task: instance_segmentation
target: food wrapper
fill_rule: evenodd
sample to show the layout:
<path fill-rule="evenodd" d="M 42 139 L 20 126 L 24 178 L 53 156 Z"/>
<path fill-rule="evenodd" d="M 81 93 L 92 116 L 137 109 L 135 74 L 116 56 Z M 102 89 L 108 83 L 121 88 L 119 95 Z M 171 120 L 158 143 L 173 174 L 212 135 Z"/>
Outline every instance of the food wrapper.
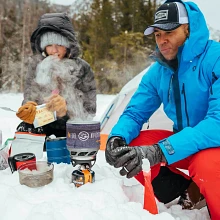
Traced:
<path fill-rule="evenodd" d="M 46 104 L 44 104 L 36 106 L 36 112 L 35 119 L 33 123 L 33 124 L 35 128 L 40 127 L 53 122 L 57 120 L 56 113 L 56 111 L 53 112 L 48 110 L 46 107 Z"/>

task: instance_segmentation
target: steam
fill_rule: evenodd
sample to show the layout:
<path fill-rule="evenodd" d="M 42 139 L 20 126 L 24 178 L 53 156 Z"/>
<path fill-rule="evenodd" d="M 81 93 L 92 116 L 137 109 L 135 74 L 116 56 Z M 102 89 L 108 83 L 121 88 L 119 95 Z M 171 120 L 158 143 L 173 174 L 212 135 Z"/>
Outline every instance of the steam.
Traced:
<path fill-rule="evenodd" d="M 52 73 L 56 70 L 53 70 L 53 67 L 52 62 L 57 62 L 59 61 L 58 57 L 54 56 L 48 56 L 48 57 L 44 59 L 41 63 L 38 64 L 36 71 L 36 77 L 35 81 L 40 85 L 44 85 L 43 86 L 50 84 L 48 83 L 51 83 Z"/>
<path fill-rule="evenodd" d="M 36 71 L 36 76 L 35 81 L 36 87 L 33 92 L 34 93 L 39 96 L 41 100 L 45 100 L 51 95 L 53 91 L 59 91 L 59 95 L 65 98 L 67 104 L 68 114 L 71 120 L 75 120 L 79 121 L 92 119 L 92 116 L 83 108 L 84 95 L 82 91 L 76 88 L 76 84 L 81 79 L 79 79 L 81 68 L 80 64 L 79 64 L 74 60 L 64 58 L 60 60 L 59 58 L 52 56 L 47 56 L 42 62 L 38 64 Z M 41 91 L 35 91 L 39 89 Z"/>

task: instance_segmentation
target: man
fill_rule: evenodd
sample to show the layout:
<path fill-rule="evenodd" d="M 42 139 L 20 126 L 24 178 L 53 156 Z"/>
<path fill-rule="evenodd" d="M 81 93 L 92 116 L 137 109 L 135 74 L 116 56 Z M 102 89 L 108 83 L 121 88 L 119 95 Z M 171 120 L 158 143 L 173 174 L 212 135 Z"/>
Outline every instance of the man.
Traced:
<path fill-rule="evenodd" d="M 106 146 L 106 159 L 109 164 L 117 168 L 121 167 L 120 175 L 125 175 L 129 178 L 136 176 L 143 182 L 140 176 L 142 168 L 142 159 L 146 158 L 150 161 L 152 177 L 152 184 L 155 195 L 161 202 L 168 203 L 182 194 L 189 186 L 192 180 L 197 184 L 208 205 L 212 219 L 220 219 L 220 212 L 218 206 L 220 199 L 220 191 L 219 187 L 220 181 L 220 136 L 217 132 L 220 128 L 220 84 L 219 80 L 220 72 L 220 44 L 209 39 L 209 32 L 203 15 L 195 3 L 169 0 L 157 9 L 154 24 L 149 26 L 145 31 L 145 36 L 154 33 L 157 46 L 153 56 L 155 62 L 143 77 L 139 86 L 119 120 L 112 130 Z M 143 125 L 159 107 L 163 103 L 165 113 L 173 122 L 173 132 L 168 135 L 159 135 L 153 145 L 146 131 L 144 135 L 140 131 Z M 131 147 L 127 146 L 133 139 L 142 146 Z M 182 173 L 175 168 L 189 169 L 189 176 Z M 166 166 L 159 166 L 162 162 Z"/>

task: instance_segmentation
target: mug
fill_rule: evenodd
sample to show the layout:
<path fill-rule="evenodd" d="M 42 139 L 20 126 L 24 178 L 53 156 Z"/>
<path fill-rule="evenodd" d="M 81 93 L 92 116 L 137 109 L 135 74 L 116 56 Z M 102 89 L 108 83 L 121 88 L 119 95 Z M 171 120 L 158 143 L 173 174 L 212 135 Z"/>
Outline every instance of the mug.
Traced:
<path fill-rule="evenodd" d="M 21 165 L 31 162 L 34 162 L 31 168 L 31 170 L 36 170 L 36 158 L 34 154 L 32 153 L 19 153 L 21 154 L 17 154 L 12 156 L 8 158 L 8 163 L 11 169 L 12 173 L 18 169 Z"/>
<path fill-rule="evenodd" d="M 70 157 L 70 153 L 66 146 L 66 137 L 59 137 L 54 139 L 48 138 L 46 140 L 46 144 L 47 160 L 49 163 L 53 163 L 53 162 L 58 164 L 61 163 L 65 163 L 70 164 L 71 160 Z"/>

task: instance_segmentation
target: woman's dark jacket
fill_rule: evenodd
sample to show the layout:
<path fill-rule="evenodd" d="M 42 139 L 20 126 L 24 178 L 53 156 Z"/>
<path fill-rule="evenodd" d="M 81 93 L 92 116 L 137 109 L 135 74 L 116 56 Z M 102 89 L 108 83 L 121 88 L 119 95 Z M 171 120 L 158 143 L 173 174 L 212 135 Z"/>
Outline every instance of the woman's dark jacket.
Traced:
<path fill-rule="evenodd" d="M 36 85 L 35 79 L 36 75 L 36 71 L 37 65 L 46 57 L 43 57 L 42 52 L 43 52 L 40 47 L 40 38 L 43 33 L 48 32 L 56 32 L 68 38 L 70 46 L 67 50 L 68 52 L 66 60 L 71 67 L 71 71 L 69 72 L 69 76 L 66 76 L 68 83 L 68 89 L 67 85 L 63 85 L 63 88 L 71 90 L 71 87 L 73 92 L 77 90 L 80 95 L 80 99 L 82 100 L 83 110 L 93 117 L 96 112 L 96 88 L 94 76 L 93 72 L 87 62 L 78 57 L 79 55 L 79 46 L 75 34 L 73 27 L 69 19 L 65 13 L 51 13 L 49 14 L 44 14 L 39 20 L 38 26 L 31 36 L 31 47 L 34 54 L 29 60 L 28 70 L 25 82 L 24 97 L 23 104 L 29 101 L 35 101 L 39 105 L 44 103 L 44 101 L 38 93 L 40 93 L 42 89 L 39 85 Z M 66 121 L 70 118 L 67 112 L 67 115 L 50 124 L 46 125 L 45 129 L 57 129 L 66 130 Z M 63 97 L 67 99 L 71 97 L 71 92 L 66 93 L 63 90 L 63 92 L 70 97 Z M 67 108 L 69 104 L 67 101 Z M 37 93 L 35 90 L 39 90 Z"/>

